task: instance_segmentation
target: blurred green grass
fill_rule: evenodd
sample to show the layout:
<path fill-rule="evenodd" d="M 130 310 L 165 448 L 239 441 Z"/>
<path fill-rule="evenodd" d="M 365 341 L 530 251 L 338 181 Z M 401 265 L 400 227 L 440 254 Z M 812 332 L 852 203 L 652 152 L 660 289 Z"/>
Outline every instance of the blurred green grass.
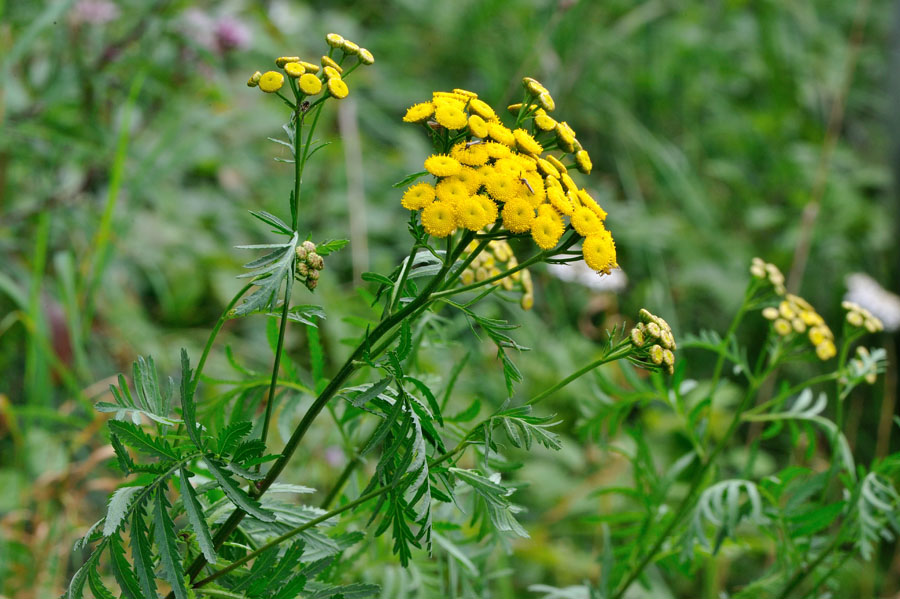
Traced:
<path fill-rule="evenodd" d="M 596 309 L 596 294 L 537 273 L 538 298 L 533 313 L 496 308 L 522 325 L 516 339 L 535 350 L 518 357 L 525 376 L 522 393 L 541 389 L 582 362 L 595 341 L 584 331 L 614 322 L 646 305 L 665 316 L 679 333 L 725 327 L 740 297 L 751 255 L 789 268 L 822 150 L 829 110 L 836 101 L 847 105 L 821 203 L 802 292 L 830 321 L 838 318 L 844 275 L 861 269 L 896 290 L 898 207 L 888 164 L 896 133 L 888 124 L 898 101 L 887 94 L 889 27 L 895 3 L 873 0 L 848 94 L 841 94 L 856 3 L 785 3 L 773 0 L 607 2 L 531 0 L 438 3 L 394 2 L 116 2 L 113 18 L 103 23 L 103 2 L 12 1 L 0 5 L 0 392 L 0 518 L 10 559 L 0 559 L 0 580 L 36 579 L 31 597 L 60 592 L 72 541 L 95 516 L 113 479 L 78 474 L 105 450 L 88 399 L 138 354 L 153 354 L 164 371 L 172 371 L 178 345 L 195 351 L 239 283 L 234 279 L 244 259 L 232 246 L 266 239 L 266 228 L 245 215 L 250 208 L 282 213 L 290 181 L 280 147 L 264 139 L 279 134 L 283 111 L 243 85 L 250 72 L 270 66 L 273 56 L 296 53 L 314 60 L 324 34 L 333 29 L 371 49 L 377 64 L 355 75 L 347 103 L 322 129 L 334 142 L 320 153 L 305 182 L 307 208 L 300 220 L 320 239 L 350 236 L 359 251 L 336 254 L 313 301 L 361 316 L 368 308 L 351 290 L 361 271 L 390 269 L 406 252 L 406 217 L 392 184 L 419 167 L 429 147 L 420 132 L 399 122 L 404 108 L 440 89 L 468 88 L 495 105 L 515 102 L 522 75 L 537 77 L 555 95 L 558 119 L 569 121 L 594 159 L 593 191 L 607 210 L 629 287 Z M 550 517 L 561 504 L 596 506 L 569 485 L 573 478 L 602 475 L 595 448 L 571 427 L 566 457 L 535 462 L 521 478 L 553 480 L 526 502 L 535 515 L 534 536 L 551 538 L 516 557 L 532 567 L 522 582 L 575 583 L 597 571 L 585 544 L 559 540 L 579 533 L 578 520 Z M 228 340 L 250 367 L 266 368 L 270 353 L 260 328 L 242 321 L 227 325 Z M 488 353 L 461 384 L 460 394 L 503 398 L 502 378 Z M 322 329 L 329 362 L 339 360 L 350 325 L 334 318 Z M 570 423 L 590 416 L 575 413 L 566 396 L 594 392 L 588 380 L 559 395 L 553 407 Z M 442 373 L 469 348 L 435 347 L 432 367 Z M 877 409 L 864 409 L 858 429 L 874 426 Z M 305 365 L 303 341 L 295 339 L 288 350 Z M 366 215 L 352 223 L 348 195 Z M 213 374 L 228 372 L 221 353 L 210 367 Z M 874 440 L 861 435 L 858 450 L 871 454 Z M 711 366 L 694 360 L 690 369 L 696 378 Z"/>

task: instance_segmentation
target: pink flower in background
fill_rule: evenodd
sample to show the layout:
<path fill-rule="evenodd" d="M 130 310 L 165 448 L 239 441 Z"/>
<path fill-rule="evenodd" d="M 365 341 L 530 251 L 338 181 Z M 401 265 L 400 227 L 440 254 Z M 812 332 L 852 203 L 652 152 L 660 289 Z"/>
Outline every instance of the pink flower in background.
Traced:
<path fill-rule="evenodd" d="M 230 16 L 213 16 L 201 9 L 190 9 L 184 13 L 183 20 L 185 32 L 195 43 L 209 50 L 220 54 L 224 54 L 232 50 L 240 49 L 248 46 L 251 38 L 250 30 L 242 21 Z"/>
<path fill-rule="evenodd" d="M 70 20 L 73 24 L 78 25 L 84 23 L 98 25 L 107 23 L 116 19 L 120 16 L 121 12 L 117 4 L 109 0 L 79 0 L 74 6 L 70 14 Z"/>

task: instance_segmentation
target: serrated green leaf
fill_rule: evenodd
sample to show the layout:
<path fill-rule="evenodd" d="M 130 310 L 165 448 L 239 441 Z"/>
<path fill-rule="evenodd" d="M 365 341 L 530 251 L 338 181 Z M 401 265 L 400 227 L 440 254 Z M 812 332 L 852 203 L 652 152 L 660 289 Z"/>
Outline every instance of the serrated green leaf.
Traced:
<path fill-rule="evenodd" d="M 346 599 L 366 599 L 379 595 L 382 589 L 379 585 L 364 583 L 355 583 L 348 585 L 331 587 L 320 590 L 309 596 L 309 599 L 328 599 L 339 595 Z"/>
<path fill-rule="evenodd" d="M 117 532 L 123 520 L 128 513 L 128 509 L 135 495 L 145 487 L 133 486 L 131 487 L 124 487 L 117 490 L 110 496 L 102 534 L 107 537 Z"/>
<path fill-rule="evenodd" d="M 315 320 L 320 319 L 324 320 L 327 316 L 324 310 L 321 306 L 304 304 L 293 306 L 289 309 L 288 316 L 288 320 L 315 327 L 318 326 Z M 280 317 L 281 313 L 273 313 L 269 316 L 276 317 Z"/>
<path fill-rule="evenodd" d="M 439 424 L 440 426 L 444 426 L 443 418 L 441 413 L 441 409 L 434 394 L 428 386 L 422 381 L 414 377 L 408 375 L 404 377 L 404 379 L 411 382 L 425 397 L 426 400 L 434 418 Z"/>
<path fill-rule="evenodd" d="M 88 573 L 88 584 L 95 599 L 116 599 L 115 597 L 104 584 L 97 571 L 96 568 L 91 568 Z"/>
<path fill-rule="evenodd" d="M 77 570 L 70 581 L 65 595 L 65 599 L 83 599 L 83 589 L 88 580 L 89 575 L 92 569 L 95 568 L 102 548 L 98 547 L 85 563 Z"/>
<path fill-rule="evenodd" d="M 412 351 L 412 335 L 410 321 L 409 319 L 405 319 L 401 322 L 400 333 L 400 339 L 397 350 L 397 359 L 401 361 L 406 359 Z"/>
<path fill-rule="evenodd" d="M 243 442 L 239 445 L 232 456 L 233 462 L 243 463 L 250 459 L 259 457 L 266 449 L 265 443 L 258 439 L 253 439 Z"/>
<path fill-rule="evenodd" d="M 110 435 L 110 441 L 115 453 L 119 467 L 124 474 L 128 475 L 135 470 L 135 465 L 125 447 L 116 435 Z"/>
<path fill-rule="evenodd" d="M 276 228 L 276 232 L 291 236 L 292 232 L 289 226 L 277 217 L 265 211 L 249 211 L 251 215 L 263 222 Z"/>
<path fill-rule="evenodd" d="M 204 461 L 208 466 L 210 471 L 229 500 L 236 506 L 255 518 L 265 522 L 272 522 L 276 519 L 273 514 L 262 507 L 258 502 L 243 491 L 224 468 L 218 464 L 216 460 L 210 456 L 204 456 Z"/>
<path fill-rule="evenodd" d="M 199 502 L 195 491 L 189 481 L 187 472 L 183 466 L 180 471 L 181 486 L 185 509 L 189 523 L 194 532 L 199 547 L 208 563 L 212 564 L 216 564 L 216 554 L 215 549 L 208 526 L 204 517 L 203 509 Z"/>
<path fill-rule="evenodd" d="M 295 252 L 299 237 L 294 232 L 290 242 L 283 244 L 268 244 L 252 246 L 237 246 L 242 249 L 272 249 L 269 255 L 264 257 L 267 261 L 260 267 L 251 267 L 251 272 L 241 275 L 240 278 L 252 277 L 254 283 L 257 287 L 242 303 L 231 311 L 230 316 L 238 317 L 261 311 L 267 312 L 275 310 L 279 292 L 283 283 L 291 284 L 293 278 L 292 267 L 295 256 Z"/>
<path fill-rule="evenodd" d="M 131 423 L 119 421 L 110 420 L 107 424 L 113 434 L 119 438 L 119 440 L 144 454 L 155 456 L 166 460 L 173 461 L 177 460 L 179 456 L 175 450 L 163 439 L 150 436 L 137 426 Z"/>
<path fill-rule="evenodd" d="M 350 241 L 346 239 L 338 239 L 336 240 L 331 240 L 321 243 L 316 246 L 316 253 L 321 256 L 325 256 L 338 251 L 345 247 Z"/>
<path fill-rule="evenodd" d="M 123 596 L 129 599 L 144 599 L 136 577 L 126 556 L 121 541 L 118 534 L 109 537 L 109 551 L 110 561 L 114 575 L 123 593 Z M 157 598 L 155 594 L 149 596 L 153 599 Z"/>
<path fill-rule="evenodd" d="M 238 443 L 252 431 L 252 423 L 247 421 L 236 421 L 225 427 L 219 434 L 217 440 L 217 453 L 220 455 L 229 455 Z"/>
<path fill-rule="evenodd" d="M 141 597 L 157 597 L 157 590 L 154 570 L 152 550 L 149 534 L 144 518 L 144 510 L 142 506 L 133 513 L 131 525 L 130 543 L 135 572 L 137 576 L 137 580 L 142 593 Z"/>
<path fill-rule="evenodd" d="M 157 487 L 153 511 L 154 529 L 154 536 L 160 557 L 160 564 L 163 578 L 169 582 L 176 599 L 189 599 L 189 594 L 184 579 L 185 573 L 177 547 L 173 522 L 168 511 L 168 503 L 163 486 Z"/>
<path fill-rule="evenodd" d="M 196 420 L 196 407 L 191 388 L 192 372 L 187 351 L 182 347 L 181 354 L 181 398 L 182 416 L 187 433 L 191 440 L 198 449 L 203 449 L 203 444 Z"/>
<path fill-rule="evenodd" d="M 413 173 L 405 177 L 399 181 L 393 184 L 392 187 L 396 188 L 401 187 L 410 183 L 421 177 L 429 174 L 428 171 L 418 171 L 420 172 Z"/>
<path fill-rule="evenodd" d="M 389 386 L 394 379 L 392 377 L 388 376 L 372 384 L 363 390 L 351 399 L 351 402 L 355 407 L 360 408 L 364 406 L 369 402 L 382 394 Z"/>

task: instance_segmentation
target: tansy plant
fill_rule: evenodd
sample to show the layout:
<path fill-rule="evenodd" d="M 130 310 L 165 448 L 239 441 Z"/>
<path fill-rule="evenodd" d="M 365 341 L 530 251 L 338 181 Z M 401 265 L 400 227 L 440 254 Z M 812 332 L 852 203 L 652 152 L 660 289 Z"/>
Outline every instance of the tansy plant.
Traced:
<path fill-rule="evenodd" d="M 263 211 L 251 212 L 279 237 L 242 248 L 261 252 L 245 265 L 249 282 L 237 292 L 212 330 L 196 363 L 182 349 L 180 382 L 160 377 L 151 358 L 136 361 L 131 382 L 122 375 L 98 410 L 114 415 L 107 425 L 118 468 L 130 477 L 109 499 L 107 515 L 88 530 L 76 548 L 88 556 L 71 580 L 66 596 L 80 598 L 86 585 L 97 598 L 211 597 L 371 597 L 380 592 L 347 556 L 379 544 L 383 534 L 400 564 L 432 560 L 465 566 L 464 573 L 443 580 L 442 596 L 457 596 L 461 588 L 483 588 L 490 580 L 482 574 L 494 544 L 506 545 L 508 535 L 527 537 L 503 474 L 507 447 L 559 449 L 551 418 L 533 414 L 533 405 L 599 365 L 626 358 L 649 369 L 672 368 L 675 343 L 665 322 L 646 312 L 633 334 L 616 331 L 594 360 L 532 398 L 517 398 L 513 385 L 522 378 L 509 353 L 523 348 L 512 337 L 513 324 L 478 314 L 477 303 L 492 295 L 518 301 L 526 310 L 535 302 L 528 268 L 543 262 L 564 263 L 582 259 L 601 274 L 616 267 L 615 245 L 604 224 L 606 213 L 571 174 L 590 174 L 591 163 L 570 126 L 551 117 L 555 101 L 535 79 L 525 78 L 522 102 L 509 108 L 514 115 L 508 128 L 493 108 L 470 91 L 435 92 L 431 101 L 410 107 L 403 120 L 420 125 L 434 144 L 435 153 L 424 160 L 424 170 L 407 178 L 400 203 L 412 212 L 408 224 L 412 240 L 408 256 L 389 274 L 366 273 L 381 317 L 364 328 L 339 368 L 326 374 L 316 325 L 327 316 L 322 308 L 297 301 L 300 294 L 315 290 L 331 253 L 344 247 L 346 240 L 313 243 L 315 232 L 304 231 L 301 216 L 316 208 L 301 196 L 304 171 L 321 146 L 314 136 L 323 110 L 351 93 L 346 80 L 357 67 L 374 64 L 372 53 L 337 34 L 327 35 L 328 53 L 315 62 L 288 55 L 275 60 L 276 70 L 253 73 L 247 84 L 279 98 L 290 111 L 285 140 L 274 140 L 289 149 L 294 181 L 283 218 Z M 478 403 L 445 416 L 461 366 L 439 379 L 420 370 L 416 353 L 431 330 L 455 314 L 495 344 L 509 395 L 500 408 L 480 421 Z M 208 386 L 203 371 L 224 322 L 235 317 L 275 323 L 272 373 L 262 383 L 229 355 L 239 378 Z M 330 415 L 344 443 L 348 466 L 334 478 L 318 507 L 301 500 L 315 490 L 282 480 L 302 466 L 296 452 L 323 411 Z M 309 375 L 283 351 L 289 328 L 306 331 L 312 367 Z M 291 432 L 283 446 L 273 446 L 270 432 L 277 403 L 306 406 L 297 422 L 283 414 L 277 424 Z M 517 259 L 508 239 L 530 238 L 535 244 Z M 359 487 L 347 483 L 360 475 L 369 481 Z"/>

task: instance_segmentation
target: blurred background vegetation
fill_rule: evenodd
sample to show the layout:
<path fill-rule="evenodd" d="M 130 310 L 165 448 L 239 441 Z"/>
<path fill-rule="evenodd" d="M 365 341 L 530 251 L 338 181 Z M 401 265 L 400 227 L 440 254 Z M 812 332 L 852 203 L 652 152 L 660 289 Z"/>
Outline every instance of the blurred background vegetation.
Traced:
<path fill-rule="evenodd" d="M 890 52 L 897 3 L 883 0 L 816 3 L 732 0 L 492 0 L 355 2 L 126 0 L 0 0 L 0 595 L 44 598 L 58 594 L 72 570 L 72 543 L 100 514 L 117 481 L 98 415 L 89 408 L 138 354 L 152 354 L 163 372 L 173 372 L 179 346 L 198 352 L 212 324 L 237 289 L 242 257 L 233 245 L 265 242 L 267 229 L 245 213 L 252 208 L 283 214 L 291 180 L 281 147 L 268 142 L 286 118 L 281 106 L 244 85 L 249 73 L 271 67 L 272 57 L 294 53 L 315 60 L 327 31 L 336 31 L 372 50 L 377 64 L 354 75 L 349 97 L 321 131 L 335 142 L 319 153 L 304 182 L 307 208 L 300 219 L 317 240 L 350 237 L 352 247 L 334 256 L 313 299 L 330 311 L 321 331 L 330 365 L 346 355 L 340 339 L 354 333 L 342 315 L 368 316 L 366 304 L 353 290 L 363 271 L 387 271 L 406 254 L 406 216 L 393 183 L 418 170 L 429 147 L 420 131 L 399 121 L 405 108 L 439 90 L 469 88 L 496 107 L 518 101 L 523 75 L 537 77 L 556 98 L 556 118 L 570 122 L 593 159 L 592 190 L 606 208 L 628 285 L 607 292 L 557 280 L 545 270 L 535 272 L 537 297 L 533 312 L 502 306 L 496 310 L 522 325 L 515 338 L 535 350 L 518 356 L 524 398 L 584 363 L 604 330 L 645 305 L 671 322 L 677 335 L 726 327 L 741 297 L 751 256 L 758 255 L 790 272 L 797 246 L 811 233 L 800 292 L 836 327 L 847 273 L 865 271 L 890 290 L 900 288 L 898 203 L 891 170 L 900 94 L 890 94 L 900 63 Z M 565 449 L 527 464 L 518 479 L 543 483 L 518 492 L 532 540 L 518 544 L 505 564 L 517 573 L 496 596 L 521 597 L 530 583 L 569 585 L 597 576 L 598 521 L 603 503 L 590 492 L 621 475 L 625 464 L 611 464 L 592 425 L 598 380 L 584 380 L 556 396 L 552 408 L 564 419 Z M 506 396 L 490 347 L 473 343 L 438 346 L 428 357 L 436 373 L 446 373 L 470 351 L 470 369 L 457 388 L 462 410 L 473 396 L 493 405 Z M 887 545 L 874 565 L 851 567 L 842 574 L 853 596 L 893 596 L 900 587 L 900 557 Z M 887 450 L 882 402 L 856 402 L 851 407 L 851 441 L 863 461 Z M 272 354 L 258 322 L 230 321 L 221 342 L 248 368 L 266 371 Z M 303 467 L 303 484 L 329 486 L 332 431 L 322 430 L 314 459 Z M 659 452 L 684 441 L 667 435 L 666 412 L 649 410 L 639 417 L 649 443 Z M 718 578 L 673 587 L 673 596 L 718 596 Z M 896 391 L 896 352 L 890 348 L 891 371 L 877 389 L 891 412 Z M 687 351 L 689 378 L 704 378 L 712 365 Z M 300 365 L 308 364 L 302 334 L 288 338 L 289 352 Z M 207 371 L 226 377 L 230 367 L 220 351 Z M 391 558 L 383 557 L 386 578 L 401 577 Z M 728 572 L 727 551 L 712 570 Z M 761 344 L 765 324 L 747 334 Z"/>

